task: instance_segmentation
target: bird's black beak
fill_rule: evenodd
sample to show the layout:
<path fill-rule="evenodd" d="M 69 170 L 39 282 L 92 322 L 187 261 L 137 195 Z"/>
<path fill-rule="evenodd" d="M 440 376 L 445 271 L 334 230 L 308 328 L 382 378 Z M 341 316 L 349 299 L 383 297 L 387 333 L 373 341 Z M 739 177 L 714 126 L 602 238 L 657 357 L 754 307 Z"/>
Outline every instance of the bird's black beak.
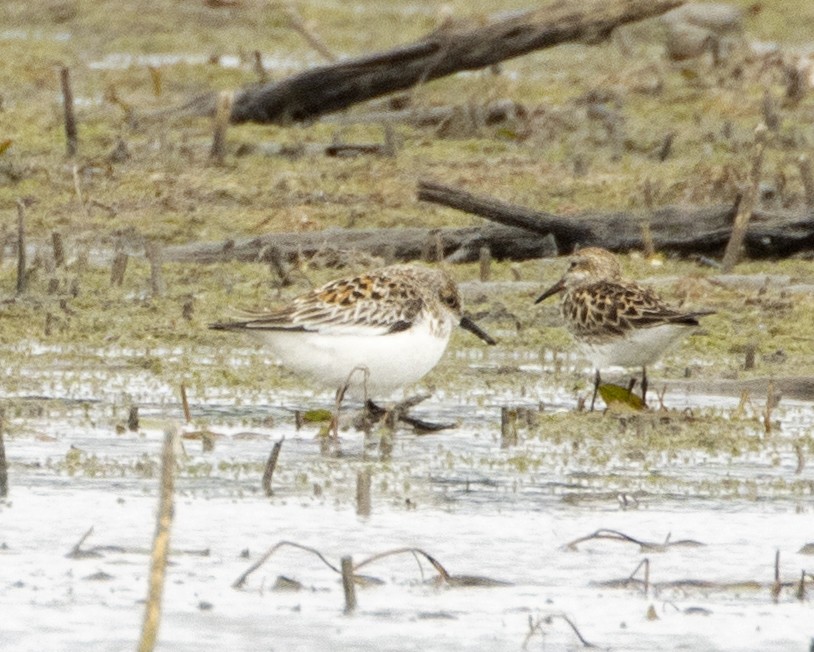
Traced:
<path fill-rule="evenodd" d="M 460 327 L 474 334 L 485 342 L 490 345 L 495 345 L 498 343 L 492 337 L 481 328 L 468 316 L 464 314 L 459 323 Z"/>
<path fill-rule="evenodd" d="M 565 284 L 564 279 L 560 279 L 560 280 L 544 292 L 536 299 L 535 304 L 537 304 L 549 297 L 562 291 L 565 289 Z"/>

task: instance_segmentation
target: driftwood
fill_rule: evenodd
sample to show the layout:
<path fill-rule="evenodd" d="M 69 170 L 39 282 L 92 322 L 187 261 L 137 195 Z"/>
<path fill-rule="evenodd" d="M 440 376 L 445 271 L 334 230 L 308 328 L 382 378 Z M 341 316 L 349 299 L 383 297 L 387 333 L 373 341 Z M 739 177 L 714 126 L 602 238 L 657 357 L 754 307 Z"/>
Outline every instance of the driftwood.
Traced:
<path fill-rule="evenodd" d="M 401 261 L 442 258 L 450 262 L 473 262 L 479 259 L 481 247 L 488 247 L 496 259 L 524 260 L 555 255 L 556 251 L 550 238 L 537 238 L 524 229 L 488 224 L 478 227 L 429 229 L 425 228 L 373 229 L 329 229 L 316 232 L 290 233 L 270 233 L 259 237 L 230 240 L 220 243 L 196 243 L 166 248 L 163 253 L 165 261 L 209 263 L 231 260 L 254 262 L 294 261 L 298 258 L 322 257 L 325 263 L 340 266 L 346 252 L 357 252 L 380 257 L 386 260 Z"/>
<path fill-rule="evenodd" d="M 736 208 L 734 204 L 705 207 L 664 206 L 644 215 L 634 215 L 629 212 L 591 213 L 562 217 L 517 206 L 487 197 L 480 197 L 462 190 L 427 181 L 419 181 L 418 198 L 478 215 L 502 224 L 522 228 L 534 233 L 553 236 L 559 253 L 569 253 L 577 246 L 601 246 L 614 251 L 623 251 L 643 248 L 643 224 L 649 224 L 653 245 L 660 250 L 684 255 L 704 253 L 716 256 L 722 252 L 730 237 Z M 809 207 L 805 213 L 779 212 L 775 213 L 755 209 L 743 244 L 747 256 L 754 258 L 783 257 L 814 248 L 814 212 Z"/>
<path fill-rule="evenodd" d="M 481 69 L 530 52 L 571 41 L 596 42 L 606 38 L 616 27 L 661 14 L 681 4 L 684 0 L 572 0 L 557 2 L 551 6 L 526 12 L 483 26 L 467 24 L 443 26 L 420 40 L 391 50 L 314 68 L 281 81 L 244 89 L 236 94 L 231 119 L 233 123 L 252 122 L 284 124 L 311 119 L 346 108 L 354 104 L 401 90 L 460 71 Z M 176 111 L 183 113 L 214 114 L 216 95 L 209 94 L 198 97 Z"/>
<path fill-rule="evenodd" d="M 457 263 L 479 261 L 482 247 L 487 247 L 495 259 L 523 260 L 570 253 L 576 246 L 601 246 L 613 251 L 641 249 L 643 245 L 643 224 L 648 222 L 654 246 L 661 251 L 682 255 L 704 254 L 719 256 L 730 238 L 736 206 L 689 207 L 665 206 L 642 215 L 627 212 L 589 213 L 565 217 L 537 211 L 428 181 L 419 181 L 418 198 L 478 215 L 499 223 L 460 228 L 336 229 L 299 233 L 270 233 L 258 237 L 214 243 L 197 243 L 166 248 L 164 260 L 207 263 L 229 260 L 272 262 L 322 256 L 327 264 L 342 265 L 342 256 L 348 252 L 357 252 L 393 260 L 441 259 Z M 814 210 L 804 214 L 774 213 L 755 210 L 744 241 L 745 252 L 751 258 L 782 257 L 814 248 Z"/>

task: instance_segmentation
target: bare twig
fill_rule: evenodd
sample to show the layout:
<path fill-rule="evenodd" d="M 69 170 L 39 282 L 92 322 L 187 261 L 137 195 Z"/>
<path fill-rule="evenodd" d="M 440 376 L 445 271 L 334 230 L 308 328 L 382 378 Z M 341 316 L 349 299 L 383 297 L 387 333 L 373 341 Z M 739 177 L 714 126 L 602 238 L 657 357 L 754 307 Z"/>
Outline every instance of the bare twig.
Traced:
<path fill-rule="evenodd" d="M 296 8 L 291 4 L 287 3 L 284 7 L 284 11 L 290 27 L 304 38 L 309 45 L 324 58 L 330 62 L 335 62 L 337 59 L 336 55 L 331 51 L 325 43 L 303 19 Z"/>
<path fill-rule="evenodd" d="M 418 548 L 397 548 L 399 549 L 389 550 L 372 556 L 355 565 L 354 570 L 357 571 L 362 567 L 386 557 L 396 555 L 408 553 L 423 556 L 434 567 L 444 581 L 448 582 L 452 577 L 438 561 L 428 553 Z"/>
<path fill-rule="evenodd" d="M 644 558 L 637 566 L 630 575 L 628 579 L 632 580 L 641 567 L 644 569 L 644 575 L 643 586 L 644 594 L 647 595 L 649 591 L 650 583 L 650 562 L 648 558 Z"/>
<path fill-rule="evenodd" d="M 317 556 L 325 565 L 338 574 L 341 574 L 341 570 L 332 564 L 316 549 L 293 542 L 287 541 L 280 541 L 272 546 L 233 583 L 232 587 L 236 589 L 242 588 L 249 576 L 259 568 L 279 549 L 286 546 L 292 547 L 309 552 Z"/>
<path fill-rule="evenodd" d="M 558 618 L 565 621 L 575 634 L 583 646 L 589 648 L 594 648 L 598 646 L 589 642 L 584 638 L 574 622 L 566 615 L 562 613 L 545 615 L 534 622 L 529 616 L 529 623 L 530 629 L 522 645 L 522 649 L 526 649 L 531 637 L 537 632 L 543 633 L 542 624 L 550 624 L 554 619 Z"/>
<path fill-rule="evenodd" d="M 82 556 L 81 551 L 81 546 L 93 532 L 94 528 L 92 525 L 81 537 L 77 543 L 73 547 L 65 556 L 69 558 L 73 558 Z"/>
<path fill-rule="evenodd" d="M 149 589 L 141 635 L 138 648 L 138 652 L 151 652 L 155 646 L 161 614 L 161 605 L 169 552 L 170 531 L 173 518 L 174 486 L 175 476 L 175 440 L 178 436 L 175 431 L 166 431 L 162 451 L 161 481 L 158 511 L 151 558 L 151 568 L 149 580 Z"/>
<path fill-rule="evenodd" d="M 664 550 L 665 548 L 677 546 L 703 546 L 703 543 L 693 540 L 664 541 L 664 543 L 650 542 L 636 539 L 619 531 L 603 528 L 589 535 L 578 538 L 562 546 L 565 549 L 575 549 L 578 544 L 589 540 L 604 539 L 629 543 L 633 543 L 640 546 L 644 550 Z"/>

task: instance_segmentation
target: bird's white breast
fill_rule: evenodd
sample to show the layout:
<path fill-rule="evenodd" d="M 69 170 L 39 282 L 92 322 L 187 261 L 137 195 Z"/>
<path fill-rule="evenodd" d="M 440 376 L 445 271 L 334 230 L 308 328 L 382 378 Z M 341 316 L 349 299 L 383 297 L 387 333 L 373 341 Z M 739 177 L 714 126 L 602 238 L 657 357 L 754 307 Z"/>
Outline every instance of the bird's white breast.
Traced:
<path fill-rule="evenodd" d="M 302 331 L 259 331 L 255 333 L 274 350 L 283 365 L 295 372 L 309 376 L 324 386 L 332 388 L 343 386 L 352 374 L 350 388 L 353 395 L 362 396 L 367 382 L 367 392 L 372 397 L 388 395 L 398 388 L 418 381 L 436 365 L 445 351 L 452 329 L 451 320 L 440 324 L 427 318 L 419 320 L 408 330 L 382 335 L 346 334 L 334 332 L 325 333 Z"/>
<path fill-rule="evenodd" d="M 660 357 L 664 352 L 697 327 L 681 324 L 664 324 L 656 326 L 636 329 L 623 336 L 599 343 L 579 342 L 583 354 L 587 357 L 594 367 L 599 369 L 610 366 L 636 367 L 648 365 Z"/>

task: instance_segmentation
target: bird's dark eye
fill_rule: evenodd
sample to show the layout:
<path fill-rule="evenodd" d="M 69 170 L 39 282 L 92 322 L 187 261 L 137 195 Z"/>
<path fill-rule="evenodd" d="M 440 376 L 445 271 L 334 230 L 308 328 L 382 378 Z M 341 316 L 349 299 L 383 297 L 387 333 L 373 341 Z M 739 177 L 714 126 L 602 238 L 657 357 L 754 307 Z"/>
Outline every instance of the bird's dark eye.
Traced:
<path fill-rule="evenodd" d="M 577 261 L 576 260 L 572 260 L 569 266 L 570 271 L 571 270 L 575 269 L 577 265 Z"/>
<path fill-rule="evenodd" d="M 449 293 L 447 294 L 443 294 L 441 298 L 443 303 L 449 307 L 453 309 L 458 309 L 459 305 L 458 297 L 453 293 Z"/>

